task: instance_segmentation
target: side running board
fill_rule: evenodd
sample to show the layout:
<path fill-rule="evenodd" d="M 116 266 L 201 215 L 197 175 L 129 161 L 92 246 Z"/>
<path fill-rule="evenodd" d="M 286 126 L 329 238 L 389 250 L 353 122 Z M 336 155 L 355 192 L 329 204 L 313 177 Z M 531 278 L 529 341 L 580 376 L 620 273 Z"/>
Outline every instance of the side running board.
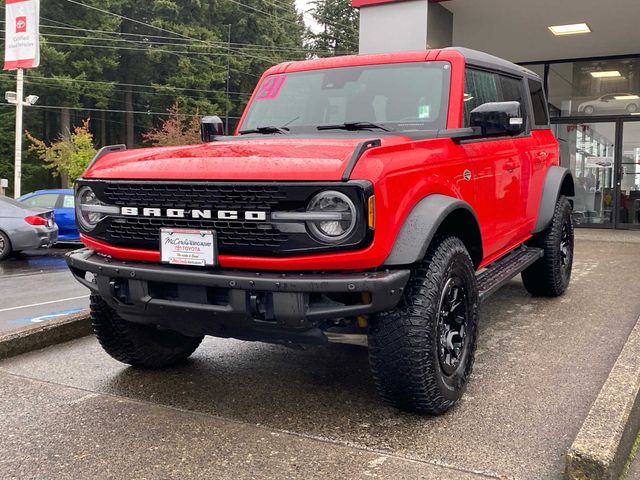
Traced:
<path fill-rule="evenodd" d="M 515 276 L 534 263 L 544 255 L 543 249 L 530 247 L 522 246 L 490 264 L 476 275 L 480 303 L 484 301 Z"/>

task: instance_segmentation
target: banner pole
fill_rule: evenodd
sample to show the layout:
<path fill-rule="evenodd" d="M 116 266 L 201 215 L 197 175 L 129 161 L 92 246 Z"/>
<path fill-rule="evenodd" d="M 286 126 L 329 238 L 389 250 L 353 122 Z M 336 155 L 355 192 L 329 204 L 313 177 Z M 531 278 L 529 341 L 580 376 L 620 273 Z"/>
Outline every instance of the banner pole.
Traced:
<path fill-rule="evenodd" d="M 22 153 L 22 139 L 23 111 L 24 95 L 23 91 L 24 79 L 24 74 L 23 69 L 19 68 L 17 71 L 16 106 L 16 118 L 15 141 L 15 160 L 14 183 L 14 198 L 17 198 L 21 196 L 21 176 Z"/>

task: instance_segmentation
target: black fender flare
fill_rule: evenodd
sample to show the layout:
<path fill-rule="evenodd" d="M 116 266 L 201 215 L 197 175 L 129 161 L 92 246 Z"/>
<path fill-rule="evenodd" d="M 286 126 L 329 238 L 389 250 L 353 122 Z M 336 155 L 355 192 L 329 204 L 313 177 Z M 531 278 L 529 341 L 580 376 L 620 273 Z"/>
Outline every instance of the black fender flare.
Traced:
<path fill-rule="evenodd" d="M 424 198 L 416 204 L 407 216 L 395 240 L 393 247 L 383 266 L 408 265 L 421 261 L 425 256 L 428 248 L 436 233 L 440 231 L 459 236 L 466 246 L 476 267 L 481 263 L 483 255 L 480 230 L 476 215 L 471 206 L 467 203 L 457 198 L 439 194 L 432 194 Z"/>
<path fill-rule="evenodd" d="M 552 219 L 556 203 L 560 195 L 564 195 L 567 197 L 573 197 L 575 193 L 574 181 L 571 172 L 566 168 L 558 166 L 551 166 L 546 174 L 536 222 L 533 233 L 539 233 L 546 229 Z"/>

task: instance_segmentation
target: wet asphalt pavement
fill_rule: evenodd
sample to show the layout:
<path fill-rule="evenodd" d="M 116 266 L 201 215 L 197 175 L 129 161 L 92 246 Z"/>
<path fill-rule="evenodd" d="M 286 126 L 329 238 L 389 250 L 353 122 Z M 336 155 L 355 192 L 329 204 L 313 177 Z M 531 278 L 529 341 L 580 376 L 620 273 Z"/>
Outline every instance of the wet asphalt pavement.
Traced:
<path fill-rule="evenodd" d="M 640 314 L 638 275 L 640 268 L 640 232 L 579 232 L 573 278 L 568 294 L 558 299 L 531 298 L 516 278 L 482 306 L 476 363 L 467 393 L 453 410 L 438 418 L 409 415 L 384 406 L 376 395 L 369 372 L 366 349 L 335 345 L 299 351 L 266 344 L 207 338 L 188 363 L 162 371 L 145 371 L 127 367 L 108 357 L 91 336 L 0 362 L 0 478 L 202 479 L 329 479 L 338 478 L 447 479 L 510 478 L 538 480 L 562 478 L 565 455 Z"/>
<path fill-rule="evenodd" d="M 56 317 L 88 308 L 88 290 L 80 285 L 71 275 L 64 260 L 64 253 L 79 247 L 78 245 L 66 244 L 52 248 L 23 252 L 18 255 L 0 262 L 0 334 L 33 323 L 45 322 Z"/>

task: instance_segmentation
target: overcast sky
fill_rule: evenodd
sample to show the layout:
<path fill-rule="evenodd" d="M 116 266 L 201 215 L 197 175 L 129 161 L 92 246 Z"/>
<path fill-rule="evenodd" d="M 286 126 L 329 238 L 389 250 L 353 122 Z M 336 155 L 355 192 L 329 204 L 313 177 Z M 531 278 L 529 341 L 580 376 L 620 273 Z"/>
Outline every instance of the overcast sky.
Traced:
<path fill-rule="evenodd" d="M 306 12 L 310 8 L 310 4 L 311 0 L 296 0 L 296 6 L 298 10 L 302 12 Z M 317 25 L 309 15 L 305 15 L 304 18 L 305 22 L 312 30 L 317 32 L 319 29 Z"/>

